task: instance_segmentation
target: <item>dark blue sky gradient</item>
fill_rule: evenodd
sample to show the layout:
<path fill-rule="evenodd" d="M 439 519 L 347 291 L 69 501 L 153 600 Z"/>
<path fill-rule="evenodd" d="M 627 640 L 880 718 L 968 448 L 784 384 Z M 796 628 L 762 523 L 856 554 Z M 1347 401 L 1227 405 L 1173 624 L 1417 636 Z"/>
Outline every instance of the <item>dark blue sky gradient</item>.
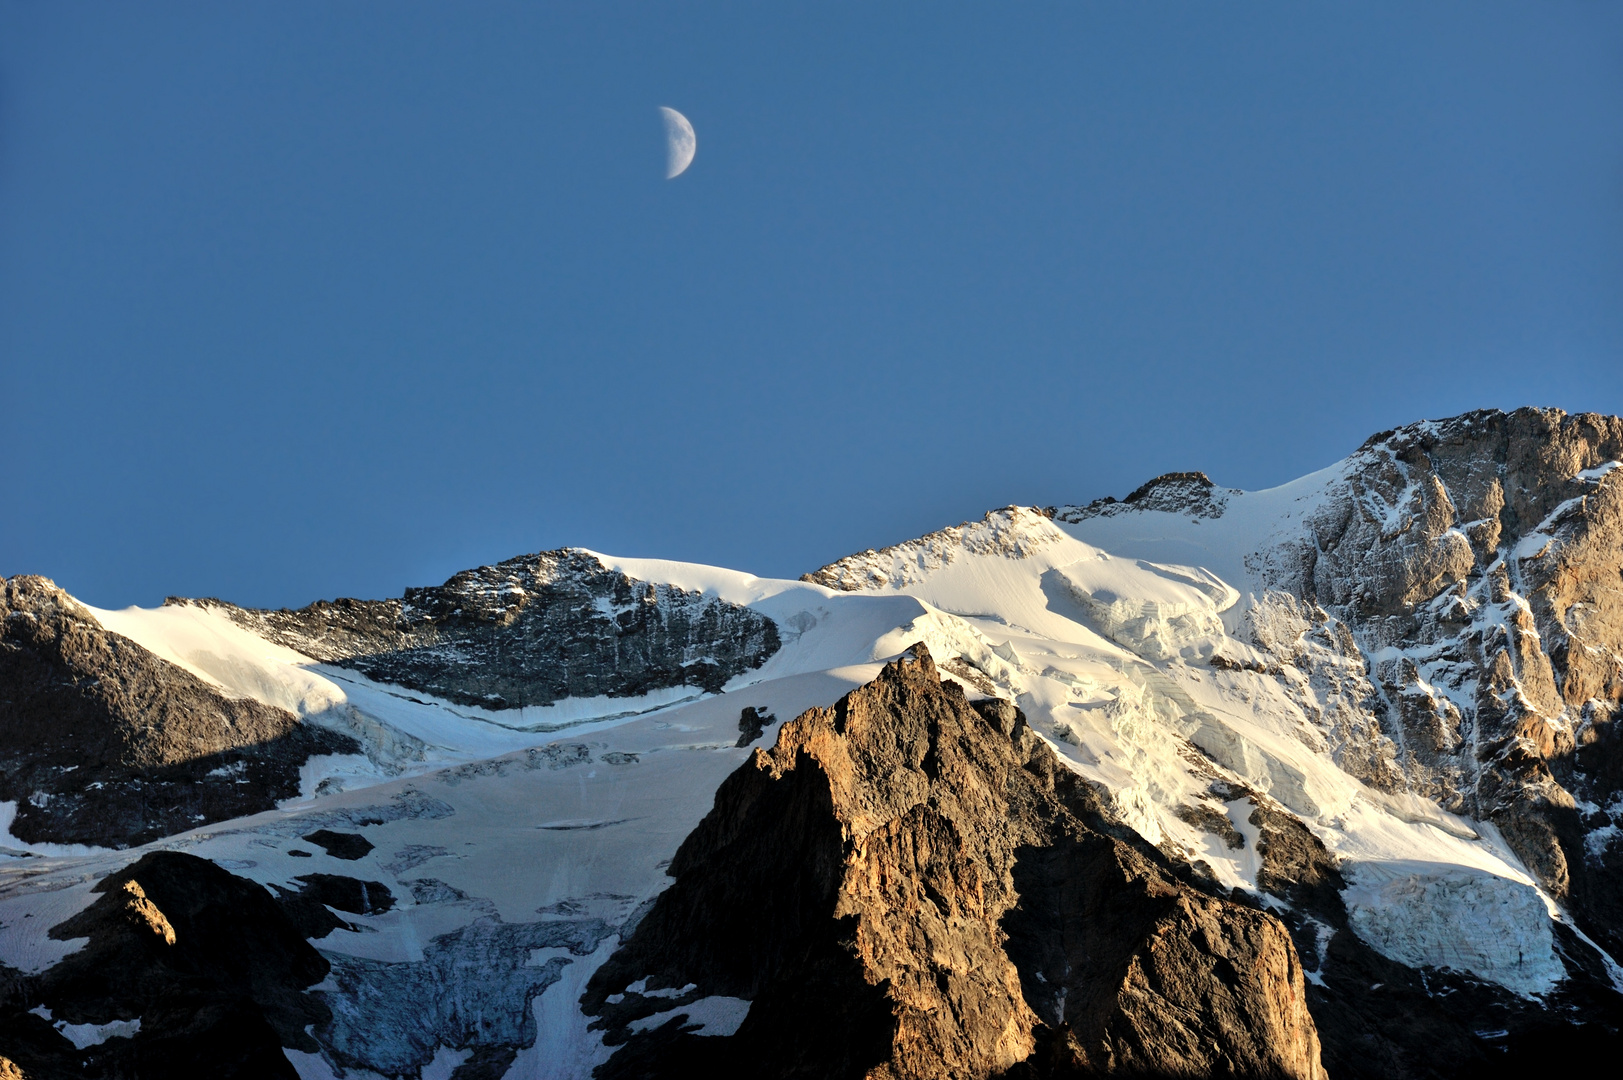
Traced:
<path fill-rule="evenodd" d="M 0 1 L 0 574 L 40 572 L 104 607 L 204 594 L 275 607 L 336 595 L 380 596 L 522 552 L 571 544 L 791 576 L 856 549 L 897 541 L 1004 504 L 1086 501 L 1172 469 L 1202 469 L 1227 486 L 1266 487 L 1331 463 L 1378 429 L 1489 405 L 1623 412 L 1623 9 L 1611 4 L 953 5 L 612 5 L 324 3 L 68 4 Z M 700 149 L 687 175 L 664 182 L 659 104 L 690 116 Z"/>

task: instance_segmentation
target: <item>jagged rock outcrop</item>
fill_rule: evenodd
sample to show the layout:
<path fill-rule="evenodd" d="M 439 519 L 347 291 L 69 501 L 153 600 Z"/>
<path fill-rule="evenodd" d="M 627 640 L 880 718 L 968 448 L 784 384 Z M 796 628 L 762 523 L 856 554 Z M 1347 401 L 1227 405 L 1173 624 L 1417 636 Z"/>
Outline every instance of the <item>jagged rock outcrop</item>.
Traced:
<path fill-rule="evenodd" d="M 293 714 L 249 699 L 226 698 L 210 685 L 120 635 L 107 632 L 86 609 L 44 577 L 20 576 L 0 580 L 0 800 L 15 800 L 19 808 L 10 829 L 17 839 L 126 847 L 203 824 L 259 812 L 299 793 L 299 767 L 314 754 L 355 752 L 356 744 L 345 736 L 300 722 Z"/>
<path fill-rule="evenodd" d="M 88 938 L 84 946 L 38 976 L 14 976 L 0 1005 L 0 1050 L 31 1080 L 205 1076 L 293 1080 L 297 1075 L 281 1048 L 319 1049 L 305 1029 L 329 1020 L 328 1009 L 304 990 L 326 977 L 328 964 L 284 916 L 266 889 L 194 856 L 157 851 L 103 879 L 95 888 L 102 894 L 90 907 L 50 930 L 55 939 Z"/>
<path fill-rule="evenodd" d="M 969 703 L 954 683 L 942 684 L 927 650 L 918 645 L 867 686 L 785 725 L 773 750 L 760 750 L 721 786 L 713 810 L 681 846 L 668 871 L 675 879 L 620 950 L 592 977 L 582 1004 L 618 1049 L 599 1077 L 725 1075 L 903 1078 L 1134 1075 L 1323 1077 L 1318 1037 L 1306 1004 L 1302 969 L 1286 928 L 1273 916 L 1204 888 L 1134 833 L 1107 817 L 1096 794 L 1027 729 L 1018 710 L 1004 702 Z M 732 1035 L 695 1035 L 687 1021 L 728 998 L 748 1002 L 748 1013 Z"/>
<path fill-rule="evenodd" d="M 754 707 L 745 707 L 741 712 L 739 723 L 740 734 L 736 746 L 745 747 L 761 738 L 766 726 L 776 722 L 775 716 Z"/>
<path fill-rule="evenodd" d="M 761 665 L 780 648 L 776 623 L 752 609 L 671 585 L 643 582 L 606 567 L 588 552 L 566 549 L 524 556 L 456 574 L 441 586 L 408 589 L 402 599 L 319 601 L 299 610 L 245 610 L 213 600 L 168 600 L 223 608 L 241 626 L 328 664 L 351 668 L 375 679 L 432 694 L 457 703 L 495 709 L 545 705 L 567 697 L 632 696 L 686 684 L 716 693 L 733 676 Z"/>
<path fill-rule="evenodd" d="M 1112 516 L 1123 512 L 1153 510 L 1210 518 L 1221 517 L 1226 507 L 1229 495 L 1239 493 L 1218 488 L 1203 472 L 1174 472 L 1161 475 L 1145 483 L 1121 500 L 1106 496 L 1082 506 L 1050 508 L 1048 512 L 1058 520 L 1073 523 L 1095 516 Z"/>
<path fill-rule="evenodd" d="M 394 896 L 383 882 L 323 873 L 314 873 L 296 877 L 297 889 L 272 884 L 281 911 L 304 937 L 312 940 L 319 939 L 338 929 L 356 930 L 356 926 L 338 917 L 336 911 L 362 915 L 382 914 L 394 907 Z"/>

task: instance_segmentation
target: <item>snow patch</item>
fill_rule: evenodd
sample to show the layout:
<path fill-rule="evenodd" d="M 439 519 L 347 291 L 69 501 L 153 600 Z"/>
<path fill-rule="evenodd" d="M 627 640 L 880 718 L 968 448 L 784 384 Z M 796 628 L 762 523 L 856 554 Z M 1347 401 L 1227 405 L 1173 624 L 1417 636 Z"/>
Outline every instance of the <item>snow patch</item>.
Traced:
<path fill-rule="evenodd" d="M 670 1011 L 653 1014 L 635 1021 L 628 1026 L 631 1031 L 638 1032 L 658 1028 L 674 1017 L 685 1014 L 687 1018 L 683 1025 L 684 1031 L 692 1025 L 698 1025 L 698 1029 L 688 1033 L 703 1036 L 730 1036 L 736 1032 L 747 1016 L 751 1003 L 744 999 L 717 995 L 699 999 Z"/>
<path fill-rule="evenodd" d="M 1590 482 L 1598 482 L 1613 471 L 1623 466 L 1623 462 L 1615 461 L 1608 461 L 1598 466 L 1583 470 L 1576 474 L 1575 479 Z"/>
<path fill-rule="evenodd" d="M 563 970 L 559 979 L 533 1000 L 532 1007 L 538 1037 L 532 1046 L 521 1051 L 506 1075 L 513 1080 L 573 1080 L 591 1075 L 594 1069 L 608 1059 L 614 1050 L 602 1044 L 602 1030 L 590 1030 L 590 1020 L 581 1011 L 578 1003 L 588 979 L 606 961 L 620 943 L 620 937 L 610 936 L 589 957 L 577 958 Z"/>
<path fill-rule="evenodd" d="M 472 1049 L 455 1049 L 441 1045 L 432 1060 L 421 1068 L 418 1080 L 449 1080 L 457 1068 L 474 1055 Z"/>
<path fill-rule="evenodd" d="M 101 1024 L 71 1024 L 63 1020 L 55 1020 L 52 1026 L 79 1050 L 102 1044 L 112 1038 L 131 1038 L 141 1031 L 141 1018 L 129 1020 L 119 1020 Z M 31 1014 L 39 1016 L 49 1022 L 53 1020 L 51 1009 L 42 1005 L 29 1010 Z"/>
<path fill-rule="evenodd" d="M 1142 560 L 1115 559 L 1100 551 L 1098 557 L 1056 569 L 1055 576 L 1111 638 L 1141 656 L 1155 660 L 1210 658 L 1225 633 L 1219 614 L 1238 602 L 1240 593 L 1204 569 L 1161 565 Z"/>

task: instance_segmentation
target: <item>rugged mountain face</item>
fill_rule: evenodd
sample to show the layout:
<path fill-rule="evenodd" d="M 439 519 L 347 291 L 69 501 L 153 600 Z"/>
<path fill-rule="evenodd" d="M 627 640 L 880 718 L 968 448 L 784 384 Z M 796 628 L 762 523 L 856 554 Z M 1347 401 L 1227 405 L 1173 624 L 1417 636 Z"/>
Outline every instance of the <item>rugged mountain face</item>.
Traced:
<path fill-rule="evenodd" d="M 45 579 L 20 576 L 0 584 L 0 799 L 18 803 L 13 832 L 22 841 L 125 846 L 269 808 L 300 792 L 300 768 L 314 755 L 368 751 L 332 723 L 360 735 L 380 731 L 376 722 L 347 710 L 310 725 L 280 706 L 224 690 L 100 625 L 90 611 Z M 563 550 L 459 573 L 443 586 L 409 590 L 404 600 L 320 602 L 298 611 L 252 611 L 212 600 L 167 602 L 223 612 L 240 626 L 306 657 L 355 670 L 378 681 L 493 710 L 593 696 L 627 697 L 685 685 L 716 693 L 727 680 L 766 661 L 781 646 L 775 621 L 744 606 L 669 585 L 637 581 L 583 552 Z M 387 729 L 386 738 L 423 754 L 422 740 Z"/>
<path fill-rule="evenodd" d="M 1617 418 L 1526 408 L 1509 414 L 1489 410 L 1375 435 L 1337 471 L 1299 527 L 1255 530 L 1246 563 L 1263 591 L 1245 613 L 1242 631 L 1264 656 L 1245 661 L 1273 675 L 1325 732 L 1341 768 L 1383 791 L 1418 794 L 1464 816 L 1494 823 L 1553 898 L 1573 913 L 1580 927 L 1616 956 L 1623 940 L 1623 844 L 1618 843 L 1623 777 L 1615 720 L 1623 692 L 1623 421 Z M 1178 473 L 1140 488 L 1173 494 L 1147 509 L 1203 518 L 1223 517 L 1225 493 Z M 1130 512 L 1131 500 L 1055 510 L 1056 520 L 1081 525 L 1102 514 Z M 1550 1011 L 1617 1025 L 1616 1001 L 1596 1000 Z M 1538 1024 L 1512 1001 L 1492 1010 Z M 1590 954 L 1587 946 L 1571 937 L 1564 947 L 1574 959 Z M 1579 962 L 1610 982 L 1598 955 Z"/>
<path fill-rule="evenodd" d="M 525 556 L 459 573 L 440 586 L 408 589 L 402 600 L 325 600 L 295 611 L 244 610 L 214 601 L 168 601 L 221 606 L 244 627 L 323 662 L 357 670 L 370 677 L 463 704 L 499 709 L 548 704 L 567 697 L 633 696 L 668 687 L 691 685 L 716 693 L 731 677 L 764 663 L 780 646 L 776 623 L 746 607 L 665 584 L 638 581 L 606 566 L 589 552 L 567 549 Z"/>
<path fill-rule="evenodd" d="M 1046 589 L 1050 611 L 1074 600 L 1086 624 L 1151 664 L 1135 678 L 1139 690 L 1101 704 L 1118 739 L 1144 745 L 1142 721 L 1181 733 L 1212 768 L 1216 802 L 1166 803 L 1173 815 L 1240 849 L 1248 842 L 1235 827 L 1235 773 L 1270 780 L 1289 807 L 1250 791 L 1250 827 L 1262 831 L 1256 887 L 1292 905 L 1282 913 L 1314 971 L 1309 991 L 1333 1075 L 1448 1075 L 1577 1040 L 1611 1040 L 1619 1029 L 1616 970 L 1566 922 L 1553 922 L 1550 949 L 1567 973 L 1540 1004 L 1436 966 L 1450 932 L 1420 929 L 1413 918 L 1475 918 L 1505 901 L 1473 896 L 1474 872 L 1398 862 L 1365 875 L 1375 893 L 1354 889 L 1305 823 L 1341 828 L 1301 770 L 1186 691 L 1204 679 L 1259 710 L 1302 717 L 1290 738 L 1327 754 L 1345 773 L 1397 799 L 1390 812 L 1414 822 L 1429 813 L 1411 797 L 1492 825 L 1581 931 L 1615 955 L 1622 944 L 1617 816 L 1622 808 L 1613 732 L 1623 674 L 1623 468 L 1623 420 L 1529 409 L 1510 414 L 1485 412 L 1381 434 L 1315 485 L 1263 502 L 1191 472 L 1156 478 L 1124 499 L 1036 511 L 1011 508 L 916 541 L 852 556 L 806 577 L 842 591 L 904 590 L 947 598 L 933 583 L 994 536 L 1002 558 L 1044 560 L 1061 541 L 1033 517 L 1040 512 L 1084 539 L 1111 547 L 1120 537 L 1163 536 L 1168 542 L 1124 549 L 1152 559 L 1173 550 L 1178 563 L 1231 548 L 1245 556 L 1229 583 L 1255 590 L 1245 597 L 1193 568 L 1138 562 L 1138 567 L 1180 583 L 1173 591 L 1123 593 L 1112 579 L 1069 567 L 1042 573 L 1071 588 Z M 1002 646 L 990 656 L 966 649 L 945 666 L 987 693 L 1034 694 L 1032 674 L 1052 675 Z M 1504 930 L 1460 932 L 1461 941 L 1537 925 L 1543 919 L 1536 904 L 1507 919 Z M 1273 866 L 1267 836 L 1307 854 L 1290 867 Z M 1061 721 L 1052 734 L 1087 749 L 1084 727 Z M 1407 914 L 1376 913 L 1401 893 Z M 1301 894 L 1301 875 L 1328 885 Z M 1534 985 L 1505 975 L 1525 996 Z M 1424 916 L 1430 904 L 1455 915 Z M 1440 947 L 1415 947 L 1432 933 Z M 1155 837 L 1153 818 L 1136 824 Z"/>
<path fill-rule="evenodd" d="M 225 697 L 210 685 L 125 638 L 105 631 L 86 609 L 44 578 L 21 576 L 0 580 L 0 800 L 15 800 L 18 808 L 10 830 L 18 839 L 124 847 L 206 823 L 258 812 L 299 793 L 299 767 L 314 754 L 354 752 L 356 745 L 347 737 L 301 723 L 293 714 L 252 700 Z"/>
<path fill-rule="evenodd" d="M 1554 898 L 1573 907 L 1585 929 L 1615 952 L 1623 947 L 1623 851 L 1617 826 L 1623 819 L 1623 748 L 1614 726 L 1623 692 L 1623 468 L 1623 419 L 1526 409 L 1511 413 L 1485 412 L 1409 427 L 1372 438 L 1354 457 L 1302 534 L 1253 554 L 1258 576 L 1275 589 L 1251 614 L 1255 641 L 1315 678 L 1357 684 L 1350 694 L 1380 720 L 1380 739 L 1359 739 L 1366 779 L 1390 789 L 1407 788 L 1457 812 L 1495 823 Z M 1312 636 L 1365 669 L 1350 678 L 1335 660 L 1316 662 L 1300 642 Z"/>
<path fill-rule="evenodd" d="M 1189 884 L 1163 856 L 1103 813 L 1101 803 L 1004 701 L 973 708 L 954 683 L 943 686 L 927 649 L 920 645 L 831 708 L 812 710 L 786 725 L 772 751 L 760 751 L 720 788 L 714 810 L 680 848 L 668 871 L 676 878 L 624 946 L 593 976 L 583 1003 L 622 1047 L 598 1076 L 677 1076 L 745 1067 L 760 1076 L 943 1077 L 1139 1075 L 1323 1076 L 1317 1033 L 1306 1006 L 1302 968 L 1288 934 L 1274 917 Z M 720 997 L 750 1002 L 735 1035 L 699 1037 L 686 1022 Z"/>
<path fill-rule="evenodd" d="M 305 1028 L 328 1019 L 328 1009 L 303 991 L 326 976 L 328 963 L 306 942 L 263 887 L 228 873 L 206 860 L 170 851 L 150 854 L 98 883 L 98 901 L 49 932 L 58 939 L 88 938 L 84 947 L 38 977 L 20 977 L 12 971 L 0 1010 L 0 1050 L 31 1080 L 101 1077 L 157 1078 L 187 1076 L 226 1076 L 292 1080 L 297 1074 L 280 1047 L 317 1048 Z"/>

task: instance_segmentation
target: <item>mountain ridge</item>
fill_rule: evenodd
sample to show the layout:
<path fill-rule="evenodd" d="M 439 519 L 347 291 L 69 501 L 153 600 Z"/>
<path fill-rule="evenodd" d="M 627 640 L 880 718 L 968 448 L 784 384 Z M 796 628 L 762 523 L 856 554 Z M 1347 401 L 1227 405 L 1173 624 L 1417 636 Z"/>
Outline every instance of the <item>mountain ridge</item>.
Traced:
<path fill-rule="evenodd" d="M 1623 766 L 1615 723 L 1623 682 L 1623 420 L 1527 408 L 1422 422 L 1377 435 L 1339 464 L 1263 493 L 1220 488 L 1201 473 L 1164 474 L 1122 498 L 1076 507 L 1008 507 L 901 544 L 851 555 L 792 581 L 566 549 L 469 570 L 395 601 L 332 601 L 276 613 L 180 599 L 160 609 L 98 612 L 37 579 L 10 578 L 1 588 L 36 599 L 8 608 L 0 664 L 35 655 L 64 635 L 96 645 L 76 656 L 138 656 L 157 700 L 180 694 L 198 731 L 140 714 L 180 742 L 189 785 L 250 788 L 207 756 L 230 716 L 262 716 L 321 744 L 285 760 L 276 792 L 143 835 L 110 815 L 99 836 L 56 831 L 30 796 L 85 800 L 83 764 L 42 756 L 10 798 L 19 829 L 0 865 L 0 1036 L 37 1005 L 85 1020 L 109 1049 L 146 1040 L 91 1004 L 28 999 L 75 947 L 42 934 L 97 901 L 90 884 L 157 850 L 189 851 L 270 892 L 336 973 L 309 993 L 334 1018 L 284 1053 L 299 1075 L 326 1080 L 360 1068 L 381 1075 L 637 1076 L 798 1039 L 770 1021 L 767 971 L 717 987 L 613 959 L 731 948 L 722 929 L 668 915 L 723 796 L 774 759 L 780 778 L 798 774 L 806 736 L 848 694 L 877 702 L 930 661 L 926 712 L 976 746 L 994 731 L 1052 763 L 995 775 L 1053 774 L 1089 793 L 1094 832 L 1135 848 L 1173 888 L 1259 914 L 1295 963 L 1318 1051 L 1298 1055 L 1299 1075 L 1449 1077 L 1578 1045 L 1614 1046 L 1623 1030 Z M 1008 1016 L 1036 1016 L 1009 1043 L 969 1025 L 895 1040 L 895 1016 L 942 1016 L 928 977 L 898 998 L 860 992 L 939 961 L 900 951 L 858 953 L 854 990 L 878 1058 L 813 1074 L 940 1068 L 960 1076 L 1112 1074 L 1130 1065 L 1052 1022 L 1050 992 L 1028 972 L 1008 997 Z M 1025 877 L 1050 857 L 1036 845 L 1008 896 L 1107 906 L 1104 864 Z M 925 898 L 926 866 L 901 853 L 941 828 L 897 823 L 880 877 Z M 851 773 L 878 799 L 936 781 L 904 763 Z M 924 919 L 924 900 L 895 906 L 877 894 L 862 902 L 879 927 Z M 1020 940 L 1038 952 L 1071 933 L 1050 913 Z M 535 973 L 503 965 L 498 952 L 526 944 L 548 960 Z M 100 659 L 49 692 L 95 695 Z M 443 1003 L 467 1000 L 500 1020 L 481 1033 Z M 842 795 L 821 828 L 863 833 Z M 753 925 L 770 926 L 789 911 L 782 900 L 754 903 Z M 5 698 L 0 736 L 31 731 Z M 129 798 L 138 771 L 118 774 L 111 797 Z M 925 730 L 886 705 L 897 732 Z M 952 834 L 985 833 L 1002 812 Z M 65 1038 L 26 1021 L 31 1039 Z"/>

